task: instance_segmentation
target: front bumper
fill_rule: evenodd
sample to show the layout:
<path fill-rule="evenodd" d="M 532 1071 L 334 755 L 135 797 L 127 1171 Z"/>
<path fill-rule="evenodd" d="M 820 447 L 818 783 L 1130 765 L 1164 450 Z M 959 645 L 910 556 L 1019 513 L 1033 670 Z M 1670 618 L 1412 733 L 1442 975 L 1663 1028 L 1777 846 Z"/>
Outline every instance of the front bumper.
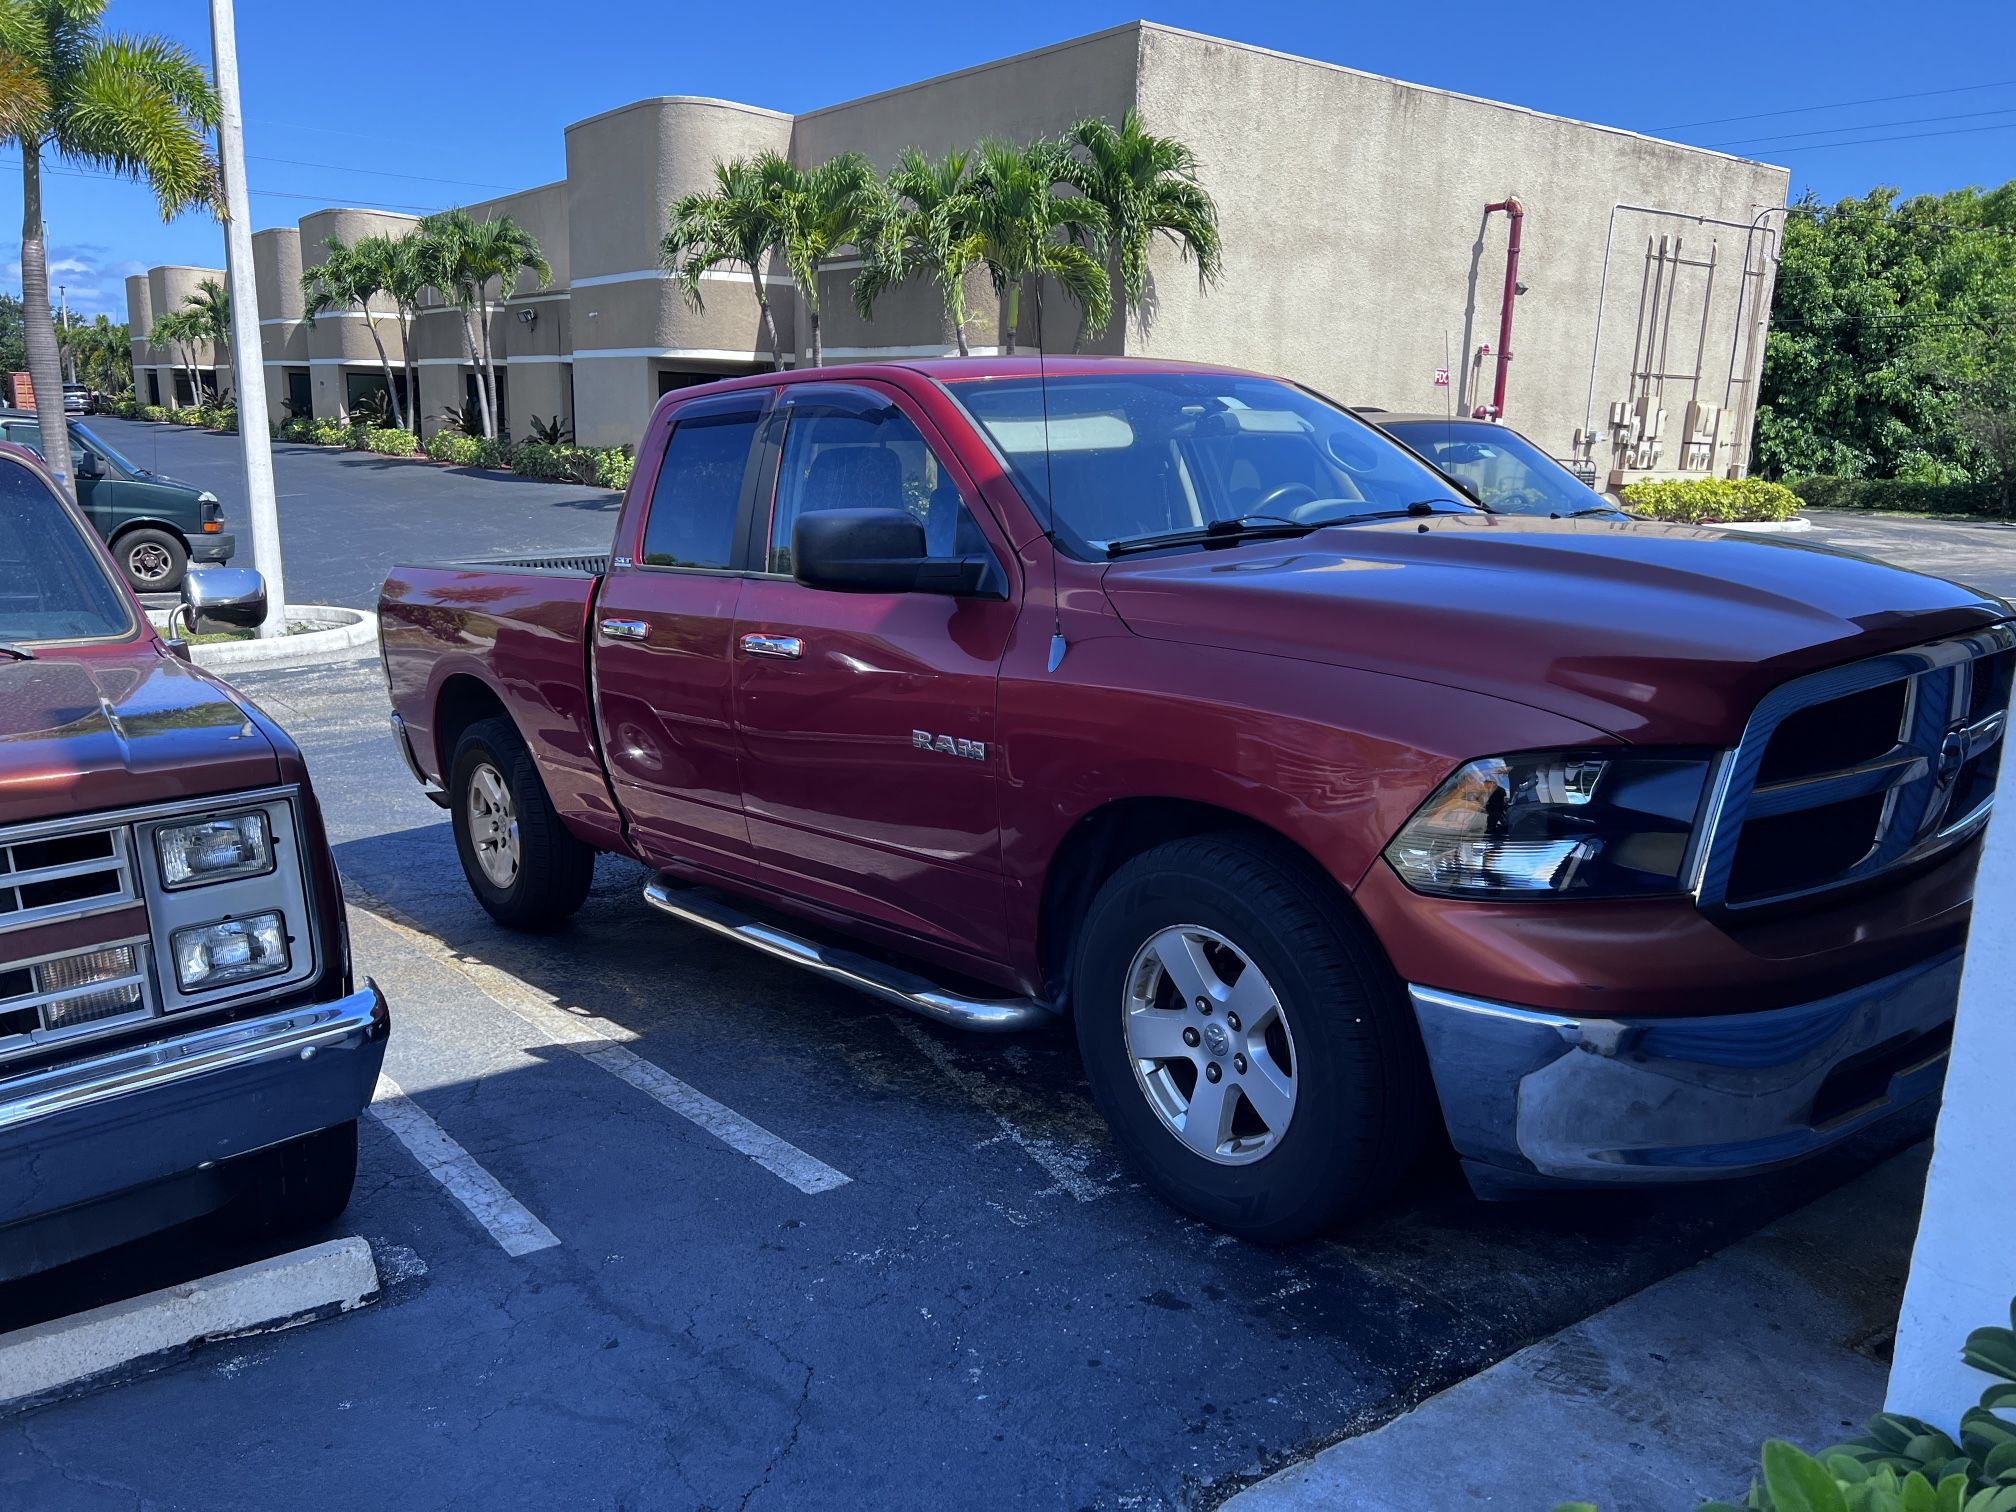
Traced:
<path fill-rule="evenodd" d="M 161 1181 L 357 1118 L 372 1098 L 389 1031 L 389 1009 L 375 984 L 338 999 L 212 1027 L 0 1082 L 0 1226 L 11 1225 Z"/>
<path fill-rule="evenodd" d="M 1687 1018 L 1578 1018 L 1415 987 L 1409 988 L 1450 1134 L 1475 1187 L 1486 1195 L 1565 1183 L 1652 1183 L 1717 1178 L 1753 1172 L 1812 1154 L 1939 1090 L 1962 969 L 1959 951 L 1951 951 L 1865 986 L 1807 1003 L 1758 1012 Z"/>
<path fill-rule="evenodd" d="M 221 564 L 228 562 L 235 552 L 235 535 L 227 533 L 200 533 L 189 536 L 189 556 L 192 561 Z"/>

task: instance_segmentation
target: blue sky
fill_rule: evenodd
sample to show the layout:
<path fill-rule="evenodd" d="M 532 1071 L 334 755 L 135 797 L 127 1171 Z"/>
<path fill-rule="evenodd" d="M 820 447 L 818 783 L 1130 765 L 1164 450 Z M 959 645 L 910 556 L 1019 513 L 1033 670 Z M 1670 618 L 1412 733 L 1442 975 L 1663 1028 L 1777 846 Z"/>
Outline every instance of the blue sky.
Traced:
<path fill-rule="evenodd" d="M 1357 68 L 1724 149 L 1790 166 L 1794 195 L 1809 187 L 1828 200 L 1886 183 L 1913 193 L 2016 178 L 2016 7 L 2007 0 L 1945 0 L 1901 8 L 1891 0 L 1761 0 L 1735 8 L 1557 0 L 1369 6 L 1312 0 L 1243 0 L 1239 5 L 1173 0 L 1037 0 L 977 6 L 885 0 L 873 6 L 794 0 L 703 6 L 683 0 L 348 0 L 334 8 L 238 0 L 254 227 L 290 222 L 321 205 L 374 203 L 423 210 L 563 177 L 563 125 L 641 96 L 701 93 L 792 111 L 829 104 L 1141 17 Z M 52 257 L 75 310 L 123 315 L 123 274 L 159 262 L 222 263 L 219 228 L 193 215 L 165 227 L 140 186 L 52 172 L 44 183 Z M 165 32 L 209 57 L 205 0 L 110 0 L 108 27 Z M 0 151 L 0 228 L 20 223 L 18 153 Z M 18 237 L 0 241 L 0 287 L 18 288 Z M 423 74 L 396 66 L 405 50 L 426 61 Z M 1284 120 L 1256 122 L 1256 130 L 1295 130 Z"/>

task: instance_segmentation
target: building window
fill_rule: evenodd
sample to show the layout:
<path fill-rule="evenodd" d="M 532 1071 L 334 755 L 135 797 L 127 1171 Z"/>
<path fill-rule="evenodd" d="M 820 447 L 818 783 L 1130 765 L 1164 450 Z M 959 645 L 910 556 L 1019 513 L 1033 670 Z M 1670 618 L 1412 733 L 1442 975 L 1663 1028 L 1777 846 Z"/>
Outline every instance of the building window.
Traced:
<path fill-rule="evenodd" d="M 375 408 L 387 392 L 387 384 L 383 372 L 345 372 L 346 410 L 354 414 L 361 406 Z M 406 396 L 405 375 L 401 372 L 394 372 L 394 381 L 403 406 Z"/>
<path fill-rule="evenodd" d="M 291 368 L 284 371 L 285 389 L 284 405 L 289 419 L 304 419 L 312 417 L 312 390 L 309 370 L 302 368 Z"/>

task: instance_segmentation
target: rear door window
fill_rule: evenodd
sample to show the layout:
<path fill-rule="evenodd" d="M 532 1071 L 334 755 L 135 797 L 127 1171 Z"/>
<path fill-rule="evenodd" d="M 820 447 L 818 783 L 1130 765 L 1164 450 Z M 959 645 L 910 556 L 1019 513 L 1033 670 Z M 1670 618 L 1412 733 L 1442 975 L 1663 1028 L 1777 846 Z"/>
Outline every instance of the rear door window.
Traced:
<path fill-rule="evenodd" d="M 731 408 L 706 408 L 677 414 L 655 482 L 645 524 L 641 563 L 646 566 L 724 570 L 734 566 L 734 549 L 750 456 L 761 413 L 761 399 L 737 403 Z"/>

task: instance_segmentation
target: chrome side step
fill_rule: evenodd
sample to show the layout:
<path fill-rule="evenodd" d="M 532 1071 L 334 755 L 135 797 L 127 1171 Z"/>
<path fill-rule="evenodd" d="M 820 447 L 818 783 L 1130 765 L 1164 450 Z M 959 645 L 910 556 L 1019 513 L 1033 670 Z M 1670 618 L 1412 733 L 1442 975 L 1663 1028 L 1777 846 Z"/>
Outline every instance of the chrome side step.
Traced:
<path fill-rule="evenodd" d="M 644 900 L 659 911 L 876 997 L 953 1026 L 972 1031 L 1002 1033 L 1023 1030 L 1054 1018 L 1054 1009 L 1039 1000 L 1025 997 L 981 999 L 950 992 L 922 977 L 853 952 L 814 943 L 756 919 L 715 897 L 699 894 L 661 875 L 646 884 Z"/>

